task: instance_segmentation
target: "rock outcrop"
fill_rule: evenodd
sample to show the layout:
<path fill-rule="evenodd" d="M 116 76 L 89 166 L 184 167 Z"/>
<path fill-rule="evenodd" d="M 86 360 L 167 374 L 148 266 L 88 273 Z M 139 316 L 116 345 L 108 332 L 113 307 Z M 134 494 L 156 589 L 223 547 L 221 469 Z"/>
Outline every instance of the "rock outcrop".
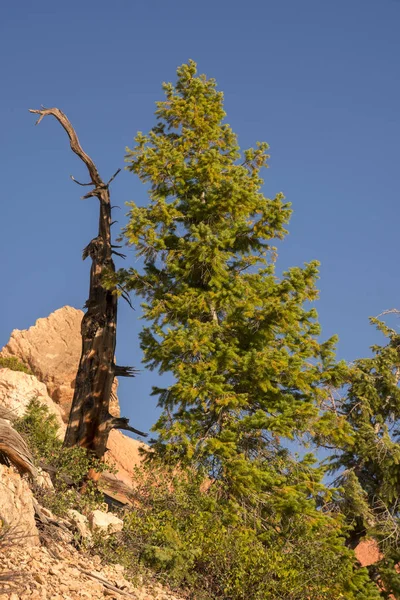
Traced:
<path fill-rule="evenodd" d="M 90 527 L 89 525 L 89 521 L 86 516 L 77 511 L 73 509 L 69 509 L 67 513 L 68 518 L 82 538 L 86 539 L 90 539 L 91 535 Z"/>
<path fill-rule="evenodd" d="M 355 555 L 361 566 L 366 567 L 372 565 L 376 563 L 383 558 L 383 556 L 376 541 L 372 539 L 363 539 L 358 545 L 355 549 Z"/>
<path fill-rule="evenodd" d="M 92 531 L 99 530 L 105 533 L 122 531 L 123 521 L 111 513 L 96 509 L 87 517 L 74 510 L 69 510 L 63 519 L 56 517 L 33 497 L 27 481 L 12 468 L 0 464 L 0 535 L 9 525 L 11 536 L 4 544 L 0 544 L 0 596 L 8 600 L 68 600 L 130 597 L 139 600 L 179 600 L 171 591 L 157 584 L 152 586 L 134 585 L 124 577 L 124 568 L 120 565 L 106 565 L 98 557 L 79 553 L 71 542 L 77 535 L 89 545 L 94 538 Z M 74 390 L 74 382 L 81 351 L 80 324 L 83 313 L 68 306 L 57 311 L 45 319 L 39 319 L 36 325 L 25 331 L 13 331 L 10 340 L 0 353 L 4 356 L 14 356 L 29 367 L 33 375 L 0 367 L 0 419 L 8 424 L 15 418 L 23 415 L 31 399 L 35 398 L 47 406 L 60 425 L 60 435 L 64 434 Z M 116 468 L 117 473 L 102 473 L 100 485 L 115 484 L 122 504 L 130 501 L 134 468 L 141 463 L 140 449 L 144 444 L 113 430 L 110 435 L 106 460 Z M 53 487 L 47 473 L 40 472 L 35 480 L 46 488 Z M 116 416 L 120 416 L 117 396 L 110 410 Z M 35 520 L 35 511 L 40 524 L 38 533 Z"/>
<path fill-rule="evenodd" d="M 63 422 L 60 407 L 56 405 L 48 394 L 47 389 L 45 384 L 40 382 L 35 376 L 19 371 L 14 371 L 7 368 L 0 368 L 0 406 L 8 410 L 14 418 L 23 416 L 29 403 L 32 399 L 36 399 L 47 407 L 52 415 L 54 414 L 60 427 L 61 436 L 65 431 L 65 426 Z"/>
<path fill-rule="evenodd" d="M 45 318 L 38 319 L 35 325 L 26 330 L 14 330 L 8 342 L 0 352 L 2 356 L 15 357 L 28 366 L 34 375 L 8 369 L 0 369 L 0 405 L 8 409 L 16 416 L 22 416 L 31 398 L 36 398 L 48 407 L 51 413 L 55 414 L 60 427 L 60 438 L 64 435 L 74 391 L 75 378 L 81 353 L 81 339 L 80 328 L 83 312 L 74 308 L 67 306 L 57 310 Z M 122 434 L 119 430 L 112 430 L 109 437 L 106 461 L 118 470 L 117 474 L 107 473 L 103 474 L 105 491 L 118 489 L 118 483 L 131 487 L 135 467 L 139 465 L 141 461 L 139 450 L 147 445 Z M 117 393 L 118 380 L 115 380 L 114 395 L 110 410 L 115 417 L 120 415 Z M 124 503 L 127 495 L 121 494 L 121 499 Z"/>
<path fill-rule="evenodd" d="M 28 484 L 12 467 L 7 467 L 0 464 L 0 511 L 1 531 L 4 528 L 9 529 L 10 540 L 19 545 L 26 547 L 39 545 L 39 537 L 35 522 L 34 513 L 33 496 Z"/>
<path fill-rule="evenodd" d="M 59 405 L 64 422 L 67 422 L 74 392 L 75 379 L 81 353 L 81 337 L 80 330 L 83 312 L 70 306 L 66 306 L 51 313 L 48 317 L 38 319 L 35 325 L 26 330 L 14 330 L 6 346 L 1 350 L 0 354 L 4 356 L 14 356 L 29 367 L 38 380 L 46 385 L 48 394 L 55 403 Z M 119 416 L 119 406 L 117 396 L 117 381 L 115 383 L 110 411 L 113 416 Z"/>

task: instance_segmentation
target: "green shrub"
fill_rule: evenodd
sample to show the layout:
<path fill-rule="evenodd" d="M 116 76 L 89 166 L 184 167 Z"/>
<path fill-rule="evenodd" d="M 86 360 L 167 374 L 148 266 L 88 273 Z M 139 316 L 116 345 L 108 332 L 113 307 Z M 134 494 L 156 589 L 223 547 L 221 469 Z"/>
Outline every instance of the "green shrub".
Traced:
<path fill-rule="evenodd" d="M 29 367 L 24 364 L 20 362 L 18 358 L 13 356 L 9 357 L 4 356 L 0 356 L 0 368 L 7 368 L 14 371 L 19 371 L 31 375 L 33 374 Z"/>
<path fill-rule="evenodd" d="M 381 597 L 365 569 L 356 569 L 353 553 L 344 547 L 340 518 L 334 518 L 317 511 L 308 512 L 305 504 L 303 513 L 290 509 L 290 498 L 259 497 L 255 503 L 233 500 L 221 482 L 214 482 L 204 487 L 205 475 L 191 471 L 172 472 L 154 460 L 137 470 L 134 507 L 124 516 L 124 531 L 107 537 L 95 534 L 93 551 L 103 557 L 105 561 L 123 564 L 134 581 L 139 572 L 185 591 L 189 597 L 198 600 L 335 600 L 371 600 Z M 58 428 L 55 418 L 36 400 L 32 400 L 24 417 L 17 421 L 16 427 L 27 440 L 37 461 L 42 461 L 55 468 L 54 492 L 37 490 L 39 501 L 61 517 L 71 507 L 85 513 L 100 505 L 104 498 L 93 483 L 89 482 L 82 494 L 78 489 L 89 469 L 103 470 L 106 466 L 91 457 L 81 448 L 65 449 L 57 436 Z M 285 487 L 283 493 L 287 495 L 292 488 Z M 284 506 L 280 513 L 275 507 Z"/>
<path fill-rule="evenodd" d="M 48 407 L 40 403 L 37 399 L 32 399 L 24 415 L 16 421 L 14 426 L 25 439 L 37 463 L 51 467 L 54 491 L 36 489 L 39 501 L 55 513 L 62 516 L 68 508 L 73 508 L 85 512 L 97 507 L 104 502 L 104 498 L 94 482 L 88 481 L 84 490 L 78 491 L 90 468 L 100 472 L 110 469 L 105 463 L 88 454 L 86 450 L 80 447 L 70 448 L 64 448 L 59 436 L 59 427 L 55 415 L 50 413 Z"/>
<path fill-rule="evenodd" d="M 48 407 L 36 399 L 32 399 L 28 405 L 25 414 L 17 420 L 14 424 L 15 429 L 24 437 L 35 459 L 38 461 L 42 460 L 51 464 L 53 459 L 59 452 L 63 444 L 58 437 L 59 426 L 55 415 L 50 413 Z"/>
<path fill-rule="evenodd" d="M 164 470 L 157 470 L 153 462 L 147 469 L 138 471 L 136 477 L 137 486 L 135 507 L 125 516 L 123 532 L 105 541 L 102 550 L 109 560 L 116 561 L 116 553 L 123 547 L 126 561 L 130 559 L 136 569 L 139 562 L 146 569 L 151 569 L 158 579 L 176 588 L 184 588 L 191 598 L 198 600 L 269 600 L 336 600 L 340 598 L 364 600 L 380 598 L 365 569 L 355 570 L 353 553 L 346 549 L 334 526 L 313 524 L 300 517 L 293 518 L 291 525 L 285 532 L 275 523 L 229 499 L 220 483 L 213 483 L 206 492 L 199 493 L 205 478 L 195 473 L 179 473 L 179 476 L 167 475 Z"/>

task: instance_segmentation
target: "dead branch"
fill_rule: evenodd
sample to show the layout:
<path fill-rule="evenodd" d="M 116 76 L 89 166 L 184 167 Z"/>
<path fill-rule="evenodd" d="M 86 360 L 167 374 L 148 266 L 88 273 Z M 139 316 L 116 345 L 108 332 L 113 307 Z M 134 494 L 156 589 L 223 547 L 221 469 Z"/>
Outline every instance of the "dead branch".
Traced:
<path fill-rule="evenodd" d="M 76 133 L 70 122 L 64 113 L 59 109 L 54 107 L 52 108 L 47 108 L 43 107 L 40 109 L 29 109 L 29 112 L 40 115 L 36 123 L 37 126 L 45 116 L 54 116 L 56 119 L 62 126 L 66 132 L 70 140 L 70 145 L 71 149 L 86 165 L 93 184 L 97 186 L 104 185 L 101 179 L 94 163 L 90 157 L 83 151 Z"/>
<path fill-rule="evenodd" d="M 119 429 L 133 432 L 134 433 L 143 437 L 147 437 L 148 434 L 134 428 L 129 425 L 129 420 L 128 418 L 120 417 L 114 417 L 109 420 L 109 425 L 111 429 Z"/>
<path fill-rule="evenodd" d="M 70 174 L 70 179 L 71 177 L 72 181 L 79 185 L 83 187 L 87 186 L 91 186 L 94 184 L 92 183 L 82 183 L 77 180 L 71 175 Z"/>
<path fill-rule="evenodd" d="M 122 291 L 121 296 L 128 304 L 132 310 L 135 310 L 133 306 L 129 296 L 127 292 L 123 292 Z"/>
<path fill-rule="evenodd" d="M 107 188 L 110 184 L 121 171 L 121 168 L 119 168 L 110 179 L 107 183 Z"/>
<path fill-rule="evenodd" d="M 400 315 L 400 309 L 393 308 L 391 309 L 387 309 L 383 311 L 383 312 L 378 315 L 377 316 L 376 318 L 390 314 L 393 314 Z"/>
<path fill-rule="evenodd" d="M 138 596 L 135 596 L 126 591 L 119 588 L 110 583 L 98 575 L 87 570 L 83 569 L 78 565 L 78 569 L 85 575 L 98 581 L 105 587 L 117 593 L 122 595 L 136 600 Z"/>
<path fill-rule="evenodd" d="M 117 377 L 121 376 L 126 377 L 134 377 L 138 374 L 138 370 L 133 367 L 127 366 L 123 366 L 115 365 L 115 376 Z"/>

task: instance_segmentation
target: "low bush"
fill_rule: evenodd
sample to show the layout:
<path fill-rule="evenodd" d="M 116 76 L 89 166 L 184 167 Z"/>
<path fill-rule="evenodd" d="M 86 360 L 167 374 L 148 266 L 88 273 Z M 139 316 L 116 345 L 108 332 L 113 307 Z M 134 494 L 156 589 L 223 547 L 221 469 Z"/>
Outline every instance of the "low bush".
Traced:
<path fill-rule="evenodd" d="M 51 469 L 54 491 L 36 489 L 36 494 L 40 502 L 55 513 L 64 516 L 67 509 L 72 508 L 86 512 L 98 507 L 104 502 L 104 498 L 94 482 L 88 481 L 82 490 L 82 484 L 85 479 L 89 470 L 93 469 L 99 472 L 110 469 L 105 463 L 90 455 L 82 448 L 64 448 L 59 436 L 59 427 L 55 415 L 50 413 L 48 407 L 42 404 L 36 399 L 32 399 L 29 404 L 24 415 L 15 422 L 14 426 L 25 439 L 34 457 L 36 463 Z"/>
<path fill-rule="evenodd" d="M 102 556 L 105 561 L 124 565 L 130 578 L 137 581 L 140 574 L 148 578 L 154 577 L 196 600 L 339 600 L 373 600 L 381 597 L 366 569 L 357 568 L 353 552 L 344 547 L 343 524 L 339 516 L 331 516 L 304 503 L 300 513 L 290 495 L 295 488 L 286 486 L 269 494 L 259 495 L 256 502 L 234 499 L 221 482 L 211 482 L 201 473 L 190 470 L 171 470 L 154 458 L 136 471 L 135 480 L 134 506 L 124 514 L 124 531 L 107 537 L 99 534 L 94 536 L 92 551 Z M 27 441 L 37 461 L 46 463 L 55 469 L 53 493 L 38 491 L 40 502 L 62 517 L 69 507 L 85 513 L 102 504 L 103 496 L 90 481 L 82 492 L 80 485 L 90 468 L 103 471 L 105 465 L 89 456 L 81 448 L 65 449 L 57 436 L 58 430 L 56 419 L 38 401 L 32 400 L 25 415 L 17 421 L 16 427 Z"/>
<path fill-rule="evenodd" d="M 13 356 L 9 357 L 4 356 L 0 356 L 0 368 L 7 368 L 14 371 L 19 371 L 31 375 L 33 374 L 29 367 L 22 363 L 18 358 Z"/>
<path fill-rule="evenodd" d="M 334 527 L 313 525 L 298 517 L 294 519 L 291 528 L 284 532 L 280 528 L 226 496 L 222 483 L 213 483 L 204 492 L 204 476 L 191 472 L 177 475 L 169 474 L 163 468 L 155 469 L 154 461 L 149 467 L 138 471 L 135 478 L 137 483 L 135 507 L 125 516 L 123 532 L 104 541 L 101 551 L 110 560 L 134 564 L 136 571 L 139 564 L 156 574 L 157 579 L 175 588 L 184 589 L 189 597 L 198 600 L 262 600 L 268 599 L 305 600 L 371 599 L 380 597 L 365 569 L 354 569 L 354 554 L 346 548 Z"/>

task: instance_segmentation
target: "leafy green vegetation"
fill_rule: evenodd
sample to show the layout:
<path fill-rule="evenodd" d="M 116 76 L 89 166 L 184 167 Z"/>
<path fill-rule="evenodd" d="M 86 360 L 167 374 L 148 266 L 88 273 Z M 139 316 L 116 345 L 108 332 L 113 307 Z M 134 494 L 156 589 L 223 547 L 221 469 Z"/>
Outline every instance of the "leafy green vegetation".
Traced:
<path fill-rule="evenodd" d="M 165 466 L 157 467 L 153 462 L 150 467 L 136 474 L 135 481 L 140 483 L 137 488 L 135 506 L 126 516 L 124 531 L 103 543 L 102 552 L 109 560 L 127 560 L 138 568 L 142 565 L 156 574 L 157 578 L 173 587 L 188 590 L 189 597 L 204 600 L 224 599 L 237 600 L 248 598 L 256 600 L 285 598 L 289 600 L 317 600 L 380 598 L 378 590 L 369 577 L 366 569 L 355 569 L 353 553 L 344 547 L 337 535 L 337 523 L 328 519 L 313 523 L 305 516 L 298 515 L 293 518 L 281 519 L 282 529 L 278 525 L 277 514 L 269 520 L 261 518 L 257 510 L 241 509 L 229 501 L 229 495 L 220 482 L 208 482 L 197 472 L 166 472 Z"/>
<path fill-rule="evenodd" d="M 0 368 L 7 368 L 14 371 L 20 371 L 25 373 L 31 375 L 33 374 L 31 370 L 16 357 L 12 356 L 8 357 L 9 356 L 0 356 Z"/>
<path fill-rule="evenodd" d="M 47 407 L 34 398 L 29 404 L 25 414 L 15 422 L 14 426 L 25 439 L 38 465 L 42 464 L 52 468 L 52 479 L 54 486 L 54 491 L 37 489 L 42 504 L 60 516 L 64 516 L 67 509 L 72 508 L 85 512 L 97 507 L 105 500 L 97 488 L 90 480 L 82 491 L 82 484 L 91 468 L 102 473 L 106 467 L 104 463 L 91 456 L 82 448 L 64 448 L 59 435 L 59 427 L 55 415 L 50 413 Z"/>
<path fill-rule="evenodd" d="M 339 447 L 331 461 L 331 469 L 340 473 L 337 483 L 343 486 L 343 497 L 341 509 L 351 527 L 351 537 L 354 545 L 366 535 L 373 537 L 379 544 L 383 559 L 370 570 L 375 580 L 381 580 L 386 588 L 400 598 L 400 575 L 394 566 L 400 562 L 400 520 L 399 508 L 400 486 L 400 441 L 399 437 L 400 399 L 399 381 L 400 377 L 400 334 L 377 319 L 370 320 L 386 338 L 387 342 L 384 346 L 376 345 L 372 346 L 373 356 L 355 361 L 351 373 L 349 388 L 342 401 L 340 408 L 351 428 L 352 435 L 350 442 Z"/>

